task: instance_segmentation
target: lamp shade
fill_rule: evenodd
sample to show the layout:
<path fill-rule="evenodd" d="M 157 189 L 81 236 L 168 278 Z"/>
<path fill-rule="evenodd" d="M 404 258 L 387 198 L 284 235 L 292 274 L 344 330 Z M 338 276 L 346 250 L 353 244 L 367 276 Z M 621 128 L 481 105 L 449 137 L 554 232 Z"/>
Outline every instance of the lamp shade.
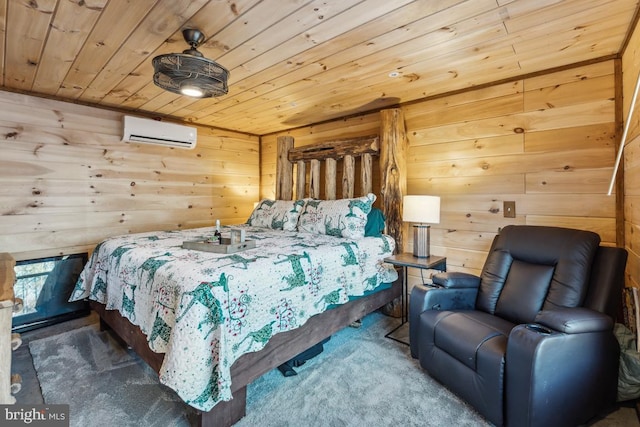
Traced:
<path fill-rule="evenodd" d="M 403 222 L 424 223 L 432 223 L 436 224 L 440 222 L 440 197 L 436 196 L 420 195 L 409 195 L 403 197 Z"/>

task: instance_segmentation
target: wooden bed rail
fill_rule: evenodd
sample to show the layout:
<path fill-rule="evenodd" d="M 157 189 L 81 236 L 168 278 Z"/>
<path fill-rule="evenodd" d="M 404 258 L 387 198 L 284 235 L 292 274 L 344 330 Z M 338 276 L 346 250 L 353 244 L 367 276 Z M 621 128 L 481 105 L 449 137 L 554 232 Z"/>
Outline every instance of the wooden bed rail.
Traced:
<path fill-rule="evenodd" d="M 237 422 L 245 415 L 246 407 L 247 385 L 263 374 L 275 368 L 316 343 L 332 335 L 339 330 L 381 307 L 388 302 L 401 297 L 402 287 L 402 271 L 399 271 L 399 278 L 389 288 L 352 301 L 312 317 L 301 327 L 275 335 L 261 351 L 245 354 L 235 361 L 231 368 L 233 400 L 220 402 L 209 412 L 198 412 L 197 427 L 227 427 Z M 146 337 L 137 326 L 133 325 L 116 310 L 106 310 L 106 306 L 90 300 L 91 308 L 97 312 L 101 319 L 101 330 L 112 329 L 123 342 L 130 347 L 152 368 L 159 373 L 165 355 L 153 352 L 148 346 Z"/>

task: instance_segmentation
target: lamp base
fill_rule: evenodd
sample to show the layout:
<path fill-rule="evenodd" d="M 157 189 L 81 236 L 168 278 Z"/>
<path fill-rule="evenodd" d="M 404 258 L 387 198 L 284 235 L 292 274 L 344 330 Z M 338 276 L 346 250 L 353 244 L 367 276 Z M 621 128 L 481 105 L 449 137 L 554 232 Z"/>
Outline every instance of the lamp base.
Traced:
<path fill-rule="evenodd" d="M 417 224 L 419 225 L 413 225 L 414 229 L 413 244 L 413 256 L 420 258 L 426 258 L 430 256 L 430 225 Z"/>

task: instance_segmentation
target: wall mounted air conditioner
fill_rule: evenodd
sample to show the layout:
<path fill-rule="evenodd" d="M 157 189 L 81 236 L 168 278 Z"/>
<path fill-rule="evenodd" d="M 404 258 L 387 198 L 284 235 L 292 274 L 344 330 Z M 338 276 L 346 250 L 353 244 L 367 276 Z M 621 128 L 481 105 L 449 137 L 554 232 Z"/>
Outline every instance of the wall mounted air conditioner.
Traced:
<path fill-rule="evenodd" d="M 164 122 L 148 119 L 139 118 L 130 116 L 124 116 L 124 125 L 123 140 L 127 142 L 134 142 L 192 149 L 196 146 L 197 138 L 197 128 L 171 123 Z"/>

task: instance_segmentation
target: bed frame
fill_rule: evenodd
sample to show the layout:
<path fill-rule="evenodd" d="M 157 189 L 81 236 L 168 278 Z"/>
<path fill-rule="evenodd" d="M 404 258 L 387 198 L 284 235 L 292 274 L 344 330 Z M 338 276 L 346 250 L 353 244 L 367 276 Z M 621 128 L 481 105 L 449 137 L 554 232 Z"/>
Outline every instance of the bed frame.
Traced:
<path fill-rule="evenodd" d="M 294 140 L 291 136 L 278 137 L 278 150 L 276 199 L 292 200 L 294 187 L 293 170 L 297 167 L 296 197 L 320 197 L 321 162 L 325 163 L 325 183 L 322 199 L 336 199 L 336 182 L 342 180 L 342 198 L 353 197 L 355 192 L 355 160 L 360 157 L 360 194 L 372 193 L 374 179 L 373 170 L 374 158 L 379 158 L 381 189 L 377 194 L 388 222 L 386 232 L 397 240 L 396 251 L 402 247 L 401 200 L 406 179 L 403 175 L 404 166 L 403 162 L 406 140 L 401 112 L 394 109 L 381 111 L 381 135 L 336 140 L 294 148 Z M 233 400 L 218 403 L 211 411 L 198 413 L 198 426 L 231 426 L 245 416 L 247 385 L 265 373 L 284 363 L 305 350 L 368 314 L 399 298 L 402 292 L 402 271 L 398 271 L 400 277 L 390 288 L 362 297 L 310 318 L 305 324 L 297 329 L 275 335 L 262 350 L 241 356 L 231 367 Z M 102 329 L 111 329 L 151 367 L 158 373 L 165 355 L 149 350 L 146 338 L 139 328 L 132 324 L 115 310 L 106 310 L 104 305 L 91 300 L 91 307 L 100 317 Z M 338 167 L 341 163 L 342 177 L 338 179 Z M 306 164 L 311 166 L 308 174 Z"/>

